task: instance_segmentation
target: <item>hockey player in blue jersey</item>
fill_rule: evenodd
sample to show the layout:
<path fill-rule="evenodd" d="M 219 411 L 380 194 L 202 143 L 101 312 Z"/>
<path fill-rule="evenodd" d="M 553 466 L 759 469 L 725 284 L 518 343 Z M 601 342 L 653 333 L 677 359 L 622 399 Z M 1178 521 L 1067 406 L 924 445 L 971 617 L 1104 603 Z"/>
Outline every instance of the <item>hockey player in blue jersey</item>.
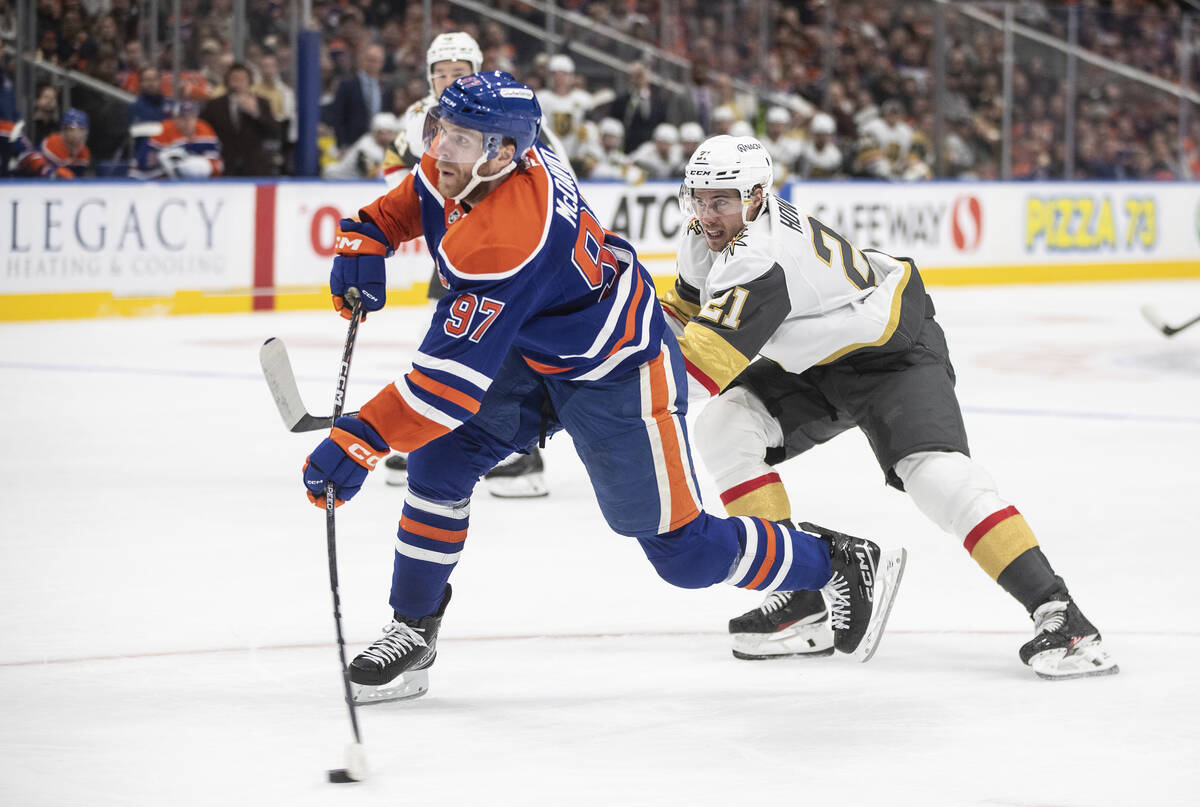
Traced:
<path fill-rule="evenodd" d="M 702 511 L 684 420 L 688 396 L 684 362 L 656 300 L 652 280 L 628 243 L 602 229 L 559 156 L 535 144 L 542 114 L 532 91 L 506 73 L 486 72 L 462 77 L 444 91 L 427 119 L 423 160 L 400 185 L 340 224 L 330 285 L 335 307 L 349 317 L 343 298 L 348 287 L 359 288 L 365 311 L 379 310 L 386 300 L 384 260 L 400 242 L 424 235 L 448 292 L 439 302 L 409 373 L 374 395 L 355 417 L 342 417 L 305 463 L 304 480 L 310 500 L 323 508 L 325 483 L 333 482 L 339 501 L 355 496 L 369 471 L 391 450 L 409 451 L 409 486 L 399 527 L 390 598 L 393 617 L 383 636 L 350 663 L 350 676 L 360 703 L 423 694 L 449 596 L 448 579 L 465 546 L 472 491 L 479 478 L 510 453 L 528 451 L 544 432 L 569 431 L 610 528 L 637 540 L 660 576 L 679 587 L 700 588 L 723 582 L 758 591 L 823 589 L 831 600 L 836 649 L 868 659 L 877 645 L 903 568 L 904 550 L 882 551 L 875 543 L 820 528 L 751 518 L 721 518 Z"/>

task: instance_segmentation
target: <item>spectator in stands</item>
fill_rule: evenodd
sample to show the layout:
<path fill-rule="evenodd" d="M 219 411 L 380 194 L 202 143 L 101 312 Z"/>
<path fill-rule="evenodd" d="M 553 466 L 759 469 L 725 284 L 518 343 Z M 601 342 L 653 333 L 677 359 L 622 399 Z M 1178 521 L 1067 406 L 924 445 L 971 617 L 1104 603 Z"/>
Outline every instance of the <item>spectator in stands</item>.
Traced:
<path fill-rule="evenodd" d="M 621 121 L 626 130 L 625 150 L 631 154 L 643 144 L 651 140 L 653 133 L 658 125 L 665 122 L 665 105 L 660 92 L 651 85 L 649 68 L 644 62 L 636 62 L 631 67 L 629 73 L 629 89 L 614 100 L 609 112 L 611 116 Z"/>
<path fill-rule="evenodd" d="M 203 179 L 222 174 L 221 146 L 215 132 L 207 122 L 199 119 L 199 106 L 197 102 L 188 100 L 177 103 L 174 116 L 164 122 L 161 133 L 148 139 L 146 146 L 137 156 L 137 177 L 142 178 Z"/>
<path fill-rule="evenodd" d="M 281 75 L 278 57 L 273 53 L 263 53 L 259 61 L 260 80 L 251 88 L 255 93 L 268 101 L 273 116 L 280 125 L 282 140 L 281 146 L 275 153 L 276 173 L 284 173 L 283 167 L 287 164 L 298 135 L 298 125 L 296 117 L 296 100 L 294 90 L 284 82 Z"/>
<path fill-rule="evenodd" d="M 381 72 L 384 62 L 384 51 L 380 45 L 368 45 L 362 52 L 357 73 L 341 81 L 338 85 L 330 112 L 330 120 L 335 131 L 339 148 L 349 147 L 368 130 L 371 121 L 375 115 L 384 110 L 384 98 L 391 99 L 391 90 L 381 81 Z"/>
<path fill-rule="evenodd" d="M 382 112 L 375 115 L 371 124 L 370 131 L 364 134 L 342 154 L 339 160 L 323 169 L 323 177 L 327 179 L 382 179 L 382 167 L 387 147 L 396 137 L 400 129 L 400 124 L 396 117 L 389 112 Z"/>
<path fill-rule="evenodd" d="M 816 113 L 809 124 L 809 137 L 803 145 L 795 170 L 798 177 L 802 179 L 822 179 L 842 176 L 843 155 L 834 141 L 836 126 L 834 119 L 826 113 Z"/>
<path fill-rule="evenodd" d="M 125 150 L 128 140 L 129 124 L 126 105 L 111 95 L 85 84 L 80 84 L 73 89 L 72 101 L 75 106 L 89 116 L 90 124 L 87 143 L 93 158 L 93 164 L 98 176 L 124 175 L 128 167 Z M 104 84 L 112 85 L 116 84 L 118 63 L 116 53 L 105 46 L 100 51 L 89 72 L 91 77 Z"/>
<path fill-rule="evenodd" d="M 59 130 L 61 125 L 58 95 L 54 86 L 49 84 L 41 84 L 37 87 L 33 112 L 26 128 L 30 141 L 35 144 L 40 144 L 51 134 Z"/>
<path fill-rule="evenodd" d="M 216 39 L 208 38 L 201 43 L 199 50 L 200 73 L 213 91 L 214 96 L 219 93 L 215 91 L 222 86 L 224 75 L 220 65 L 220 59 L 222 52 L 222 47 Z"/>
<path fill-rule="evenodd" d="M 663 122 L 654 129 L 651 141 L 644 143 L 631 153 L 630 157 L 634 164 L 644 171 L 648 179 L 669 179 L 682 177 L 684 165 L 681 159 L 681 149 L 678 129 L 672 124 Z"/>
<path fill-rule="evenodd" d="M 128 128 L 134 155 L 145 147 L 149 137 L 156 135 L 162 130 L 162 121 L 169 117 L 169 103 L 162 90 L 162 81 L 160 73 L 156 67 L 146 65 L 139 72 L 137 82 L 139 88 L 136 99 L 127 109 Z"/>
<path fill-rule="evenodd" d="M 0 36 L 0 178 L 9 176 L 11 170 L 10 164 L 16 148 L 15 137 L 19 118 L 13 81 L 8 71 L 4 39 Z"/>
<path fill-rule="evenodd" d="M 71 179 L 91 172 L 91 156 L 86 144 L 89 122 L 86 114 L 74 108 L 64 111 L 61 131 L 51 134 L 37 148 L 25 138 L 22 146 L 24 153 L 19 156 L 18 173 L 55 179 Z"/>
<path fill-rule="evenodd" d="M 272 156 L 267 150 L 266 144 L 273 139 L 277 142 L 279 137 L 279 124 L 272 115 L 269 102 L 251 91 L 251 77 L 249 69 L 241 63 L 234 63 L 226 73 L 224 81 L 228 93 L 207 102 L 201 112 L 201 117 L 212 126 L 220 142 L 225 174 L 229 176 L 271 176 L 275 167 Z"/>

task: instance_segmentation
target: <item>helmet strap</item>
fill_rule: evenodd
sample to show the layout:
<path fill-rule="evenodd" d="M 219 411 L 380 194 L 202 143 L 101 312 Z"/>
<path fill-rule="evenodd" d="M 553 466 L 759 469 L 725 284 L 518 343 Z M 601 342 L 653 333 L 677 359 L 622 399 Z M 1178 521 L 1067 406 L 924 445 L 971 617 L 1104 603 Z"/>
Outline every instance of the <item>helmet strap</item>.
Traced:
<path fill-rule="evenodd" d="M 494 175 L 484 177 L 479 174 L 479 170 L 488 159 L 487 154 L 482 154 L 472 167 L 472 178 L 461 192 L 453 197 L 453 201 L 459 204 L 481 183 L 502 179 L 518 167 L 515 161 L 509 163 Z"/>

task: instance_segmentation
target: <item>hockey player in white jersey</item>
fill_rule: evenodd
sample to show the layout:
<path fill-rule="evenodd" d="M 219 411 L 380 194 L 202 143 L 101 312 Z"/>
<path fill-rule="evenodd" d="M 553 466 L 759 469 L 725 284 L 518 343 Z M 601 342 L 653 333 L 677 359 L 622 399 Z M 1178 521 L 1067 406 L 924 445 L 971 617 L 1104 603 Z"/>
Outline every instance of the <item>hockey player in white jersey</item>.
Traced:
<path fill-rule="evenodd" d="M 557 54 L 549 58 L 547 65 L 551 85 L 536 92 L 543 115 L 543 130 L 552 132 L 558 141 L 553 147 L 572 164 L 576 173 L 582 173 L 583 163 L 589 151 L 594 150 L 599 140 L 599 134 L 596 124 L 587 119 L 587 115 L 597 106 L 608 103 L 614 96 L 611 89 L 595 95 L 575 85 L 576 72 L 573 60 L 565 54 Z"/>
<path fill-rule="evenodd" d="M 888 484 L 908 492 L 919 509 L 938 526 L 956 536 L 983 570 L 1024 606 L 1034 622 L 1035 637 L 1020 648 L 1019 658 L 1044 678 L 1069 678 L 1118 672 L 1097 631 L 1074 603 L 1063 580 L 1055 574 L 1023 516 L 999 494 L 989 474 L 970 458 L 946 343 L 914 261 L 858 248 L 823 223 L 770 192 L 773 170 L 768 152 L 755 138 L 719 136 L 705 142 L 688 163 L 680 196 L 687 223 L 680 240 L 677 284 L 661 300 L 677 330 L 690 378 L 715 398 L 701 411 L 695 440 L 729 513 L 785 521 L 792 516 L 787 494 L 773 466 L 856 426 L 866 434 Z M 735 656 L 745 659 L 824 655 L 831 653 L 825 603 L 819 594 L 790 592 L 769 596 L 761 607 L 731 621 Z"/>

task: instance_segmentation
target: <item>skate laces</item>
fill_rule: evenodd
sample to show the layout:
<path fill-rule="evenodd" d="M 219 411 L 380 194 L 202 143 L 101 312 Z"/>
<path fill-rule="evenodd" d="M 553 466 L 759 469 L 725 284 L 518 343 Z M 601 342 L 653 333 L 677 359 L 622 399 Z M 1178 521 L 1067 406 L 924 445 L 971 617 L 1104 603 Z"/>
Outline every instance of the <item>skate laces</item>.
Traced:
<path fill-rule="evenodd" d="M 839 572 L 835 572 L 830 580 L 822 590 L 828 600 L 828 607 L 832 630 L 847 630 L 850 625 L 850 585 L 844 576 Z"/>
<path fill-rule="evenodd" d="M 385 667 L 398 659 L 406 653 L 417 647 L 426 645 L 424 638 L 414 629 L 405 623 L 393 621 L 384 627 L 385 634 L 361 654 Z"/>
<path fill-rule="evenodd" d="M 793 596 L 793 592 L 789 591 L 779 591 L 769 594 L 762 604 L 758 609 L 764 614 L 769 614 L 779 610 L 788 604 Z"/>
<path fill-rule="evenodd" d="M 1035 627 L 1035 634 L 1059 631 L 1066 623 L 1067 602 L 1055 600 L 1051 600 L 1038 607 L 1032 615 Z"/>

